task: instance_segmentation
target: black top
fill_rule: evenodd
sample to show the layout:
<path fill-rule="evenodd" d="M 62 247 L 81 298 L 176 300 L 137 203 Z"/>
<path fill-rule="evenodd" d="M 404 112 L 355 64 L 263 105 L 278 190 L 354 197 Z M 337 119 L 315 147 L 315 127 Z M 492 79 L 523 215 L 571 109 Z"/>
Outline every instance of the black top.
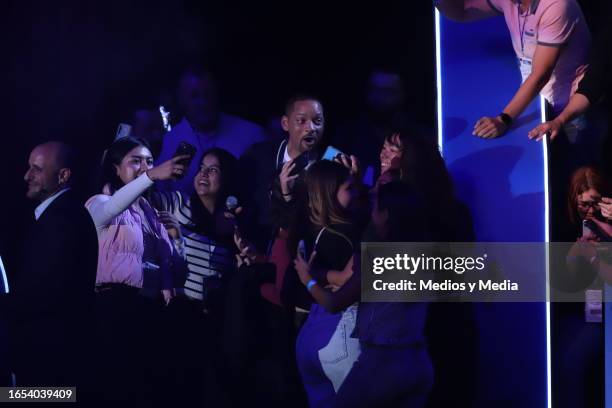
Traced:
<path fill-rule="evenodd" d="M 321 227 L 311 225 L 304 239 L 308 257 L 316 247 L 317 254 L 312 266 L 311 275 L 322 287 L 327 285 L 326 275 L 328 270 L 343 270 L 358 246 L 359 233 L 354 224 L 334 224 L 321 232 Z M 303 309 L 310 309 L 310 305 L 315 302 L 311 295 L 300 281 L 294 266 L 291 262 L 289 267 L 285 274 L 281 296 L 283 303 L 290 308 L 297 306 Z"/>
<path fill-rule="evenodd" d="M 612 40 L 610 37 L 612 33 L 608 27 L 595 41 L 588 68 L 583 79 L 581 81 L 578 88 L 577 93 L 583 94 L 588 99 L 591 104 L 595 104 L 601 101 L 606 94 L 610 95 L 611 85 L 612 55 Z"/>
<path fill-rule="evenodd" d="M 315 226 L 311 226 L 311 230 L 308 239 L 307 246 L 309 255 L 314 250 L 318 251 L 312 266 L 314 269 L 342 270 L 353 255 L 358 239 L 357 228 L 352 224 L 334 224 L 329 227 L 322 228 Z"/>

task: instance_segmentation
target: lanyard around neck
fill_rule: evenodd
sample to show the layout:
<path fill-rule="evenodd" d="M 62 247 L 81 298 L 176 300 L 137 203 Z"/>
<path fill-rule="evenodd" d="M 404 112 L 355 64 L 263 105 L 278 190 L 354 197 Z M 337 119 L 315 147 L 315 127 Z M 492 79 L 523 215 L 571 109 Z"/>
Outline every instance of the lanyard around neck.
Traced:
<path fill-rule="evenodd" d="M 526 25 L 527 17 L 529 16 L 530 12 L 530 7 L 528 7 L 523 16 L 524 17 L 522 27 L 521 24 L 521 5 L 519 2 L 517 5 L 517 20 L 520 34 L 521 54 L 521 58 L 525 58 L 524 49 L 524 34 Z"/>

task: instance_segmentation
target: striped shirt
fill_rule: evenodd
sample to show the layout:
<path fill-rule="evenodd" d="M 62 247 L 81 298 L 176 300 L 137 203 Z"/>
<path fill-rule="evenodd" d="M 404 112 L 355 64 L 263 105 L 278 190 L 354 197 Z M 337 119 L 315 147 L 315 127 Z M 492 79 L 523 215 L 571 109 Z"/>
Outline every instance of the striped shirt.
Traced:
<path fill-rule="evenodd" d="M 168 212 L 174 215 L 181 226 L 181 231 L 185 241 L 185 252 L 188 269 L 188 273 L 184 288 L 184 294 L 190 298 L 204 301 L 207 280 L 213 278 L 220 278 L 235 267 L 234 253 L 232 249 L 222 245 L 213 239 L 198 232 L 192 216 L 190 200 L 184 198 L 180 191 L 172 192 L 156 192 L 153 199 L 155 208 Z"/>

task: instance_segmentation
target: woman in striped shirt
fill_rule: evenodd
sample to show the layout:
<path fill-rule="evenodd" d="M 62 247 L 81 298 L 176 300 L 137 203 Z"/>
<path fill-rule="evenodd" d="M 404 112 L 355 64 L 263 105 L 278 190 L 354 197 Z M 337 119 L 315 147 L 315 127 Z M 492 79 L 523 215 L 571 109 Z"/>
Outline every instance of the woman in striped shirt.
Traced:
<path fill-rule="evenodd" d="M 178 191 L 152 193 L 150 198 L 169 234 L 174 240 L 183 242 L 188 270 L 184 286 L 175 289 L 176 295 L 170 308 L 171 340 L 175 363 L 172 378 L 175 389 L 181 389 L 179 405 L 223 405 L 222 386 L 225 363 L 221 349 L 227 284 L 235 269 L 234 246 L 233 240 L 234 224 L 225 217 L 225 201 L 234 191 L 237 159 L 228 152 L 219 148 L 212 148 L 203 154 L 199 170 L 193 179 L 194 193 L 188 198 Z M 207 388 L 202 390 L 204 384 Z"/>
<path fill-rule="evenodd" d="M 228 152 L 219 148 L 212 148 L 203 154 L 199 171 L 193 179 L 195 193 L 190 197 L 185 197 L 180 191 L 154 193 L 151 199 L 170 236 L 176 240 L 183 240 L 188 268 L 188 274 L 184 286 L 176 289 L 177 295 L 201 302 L 203 310 L 215 307 L 214 293 L 233 270 L 235 266 L 233 243 L 233 223 L 225 217 L 225 201 L 234 191 L 237 160 Z"/>

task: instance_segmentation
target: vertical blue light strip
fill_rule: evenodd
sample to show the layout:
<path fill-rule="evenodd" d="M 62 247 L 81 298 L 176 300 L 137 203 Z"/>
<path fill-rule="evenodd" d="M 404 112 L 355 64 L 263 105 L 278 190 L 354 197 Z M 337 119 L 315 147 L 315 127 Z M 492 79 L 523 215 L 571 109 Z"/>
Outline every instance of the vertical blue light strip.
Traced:
<path fill-rule="evenodd" d="M 544 160 L 544 199 L 545 210 L 544 221 L 546 249 L 545 259 L 546 287 L 546 345 L 547 365 L 546 369 L 547 373 L 547 407 L 552 408 L 552 385 L 551 354 L 551 318 L 550 295 L 550 269 L 549 248 L 548 244 L 550 240 L 549 209 L 548 169 L 548 142 L 546 136 L 543 140 L 542 147 Z M 541 123 L 546 122 L 546 105 L 544 97 L 540 96 Z"/>
<path fill-rule="evenodd" d="M 444 156 L 443 142 L 444 130 L 443 126 L 444 122 L 443 108 L 442 69 L 442 47 L 441 40 L 442 19 L 438 10 L 434 8 L 435 34 L 435 44 L 437 100 L 436 102 L 437 116 L 438 147 Z M 546 262 L 545 267 L 546 289 L 545 319 L 546 329 L 546 338 L 545 343 L 546 351 L 546 404 L 547 408 L 552 408 L 551 344 L 551 315 L 549 279 L 550 270 L 549 257 L 549 249 L 546 245 Z M 542 145 L 543 163 L 544 167 L 543 171 L 544 193 L 544 221 L 543 225 L 544 231 L 544 240 L 546 243 L 550 242 L 550 201 L 548 185 L 548 146 L 546 140 Z M 541 122 L 546 120 L 545 100 L 540 97 Z"/>
<path fill-rule="evenodd" d="M 442 103 L 442 96 L 441 51 L 440 18 L 440 13 L 434 6 L 435 16 L 435 38 L 436 48 L 435 52 L 436 62 L 437 108 L 437 120 L 438 142 L 439 151 L 441 155 L 444 155 L 443 150 L 443 126 Z"/>
<path fill-rule="evenodd" d="M 0 275 L 1 275 L 4 287 L 5 293 L 9 293 L 9 289 L 8 282 L 4 266 L 1 256 L 0 257 Z"/>

